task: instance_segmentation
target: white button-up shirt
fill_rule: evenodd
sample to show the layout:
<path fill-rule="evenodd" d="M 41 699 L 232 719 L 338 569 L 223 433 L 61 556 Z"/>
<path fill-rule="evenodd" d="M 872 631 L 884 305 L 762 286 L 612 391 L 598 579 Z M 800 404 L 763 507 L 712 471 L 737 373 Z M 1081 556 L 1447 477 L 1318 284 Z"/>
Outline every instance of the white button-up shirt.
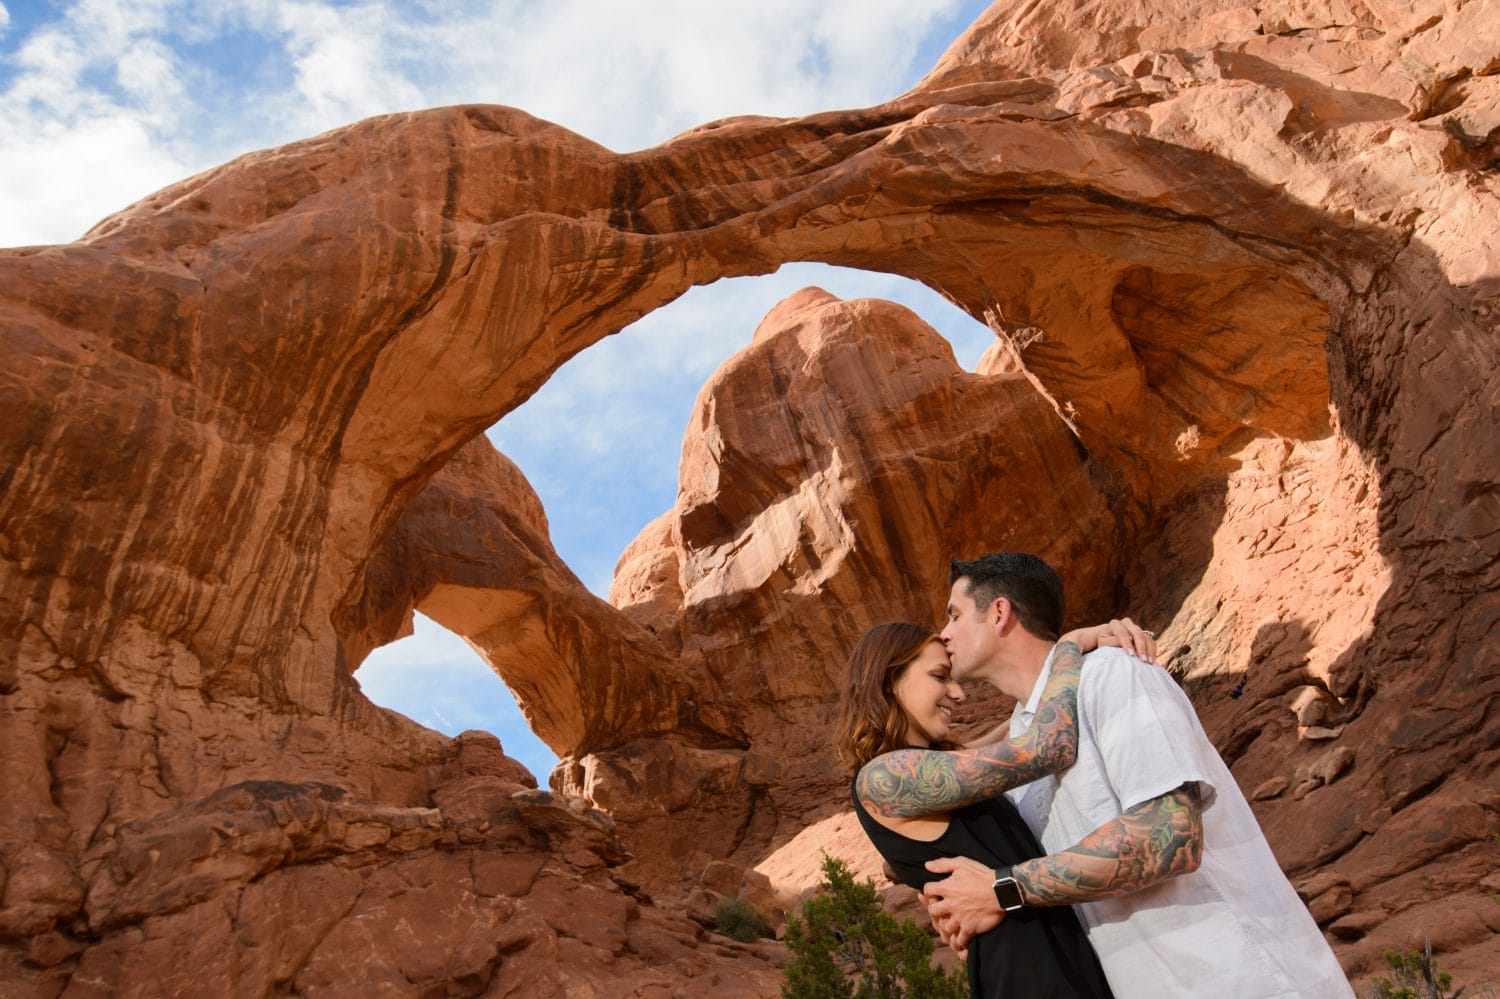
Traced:
<path fill-rule="evenodd" d="M 1238 785 L 1207 737 L 1187 697 L 1167 672 L 1107 646 L 1085 656 L 1078 696 L 1079 749 L 1074 767 L 1009 792 L 1021 813 L 1048 853 L 1063 851 L 1124 812 L 1190 782 L 1198 786 L 1203 819 L 1203 860 L 1198 870 L 1127 895 L 1075 906 L 1117 998 L 1166 997 L 1349 999 L 1353 991 L 1324 938 L 1277 863 Z M 1028 701 L 1011 716 L 1012 737 L 1028 729 L 1051 671 L 1051 655 Z"/>

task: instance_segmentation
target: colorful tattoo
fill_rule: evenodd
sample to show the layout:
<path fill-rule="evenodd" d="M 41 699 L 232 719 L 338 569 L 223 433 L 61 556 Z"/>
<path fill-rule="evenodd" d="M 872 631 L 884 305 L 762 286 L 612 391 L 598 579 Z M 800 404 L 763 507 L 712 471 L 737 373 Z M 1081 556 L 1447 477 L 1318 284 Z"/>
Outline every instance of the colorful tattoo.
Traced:
<path fill-rule="evenodd" d="M 911 817 L 945 812 L 989 798 L 1072 765 L 1077 755 L 1077 691 L 1082 654 L 1073 642 L 1062 642 L 1056 647 L 1051 674 L 1031 727 L 1021 737 L 974 749 L 952 752 L 913 749 L 890 752 L 864 765 L 857 778 L 857 792 L 863 804 L 874 813 L 889 817 Z"/>
<path fill-rule="evenodd" d="M 1201 860 L 1202 844 L 1201 812 L 1196 785 L 1186 784 L 1176 790 L 1145 803 L 1099 828 L 1070 849 L 1015 865 L 1013 872 L 1028 904 L 1065 904 L 1111 897 L 1137 891 L 1177 875 L 1196 870 Z"/>

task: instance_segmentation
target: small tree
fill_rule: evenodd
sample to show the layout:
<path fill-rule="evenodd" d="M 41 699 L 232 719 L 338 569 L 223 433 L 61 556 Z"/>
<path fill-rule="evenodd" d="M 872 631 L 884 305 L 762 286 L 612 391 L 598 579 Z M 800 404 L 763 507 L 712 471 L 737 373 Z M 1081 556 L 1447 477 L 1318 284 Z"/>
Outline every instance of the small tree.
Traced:
<path fill-rule="evenodd" d="M 822 866 L 824 880 L 817 895 L 803 904 L 800 916 L 789 918 L 785 937 L 792 956 L 785 970 L 784 999 L 965 999 L 968 995 L 966 976 L 961 968 L 950 972 L 931 963 L 933 943 L 927 932 L 910 920 L 897 921 L 880 907 L 878 895 L 872 881 L 856 882 L 846 863 L 825 854 Z"/>
<path fill-rule="evenodd" d="M 1431 943 L 1427 938 L 1423 951 L 1404 953 L 1392 950 L 1384 953 L 1385 962 L 1394 974 L 1395 980 L 1379 976 L 1371 983 L 1370 999 L 1459 999 L 1465 992 L 1464 986 L 1450 994 L 1451 978 L 1449 974 L 1439 972 L 1432 958 Z"/>

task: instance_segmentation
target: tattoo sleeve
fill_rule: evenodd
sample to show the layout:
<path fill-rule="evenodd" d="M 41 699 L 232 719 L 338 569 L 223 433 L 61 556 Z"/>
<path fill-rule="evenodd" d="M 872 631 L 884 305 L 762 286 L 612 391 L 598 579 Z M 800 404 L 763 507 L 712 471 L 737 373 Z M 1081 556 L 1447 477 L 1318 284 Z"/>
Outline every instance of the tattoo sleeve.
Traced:
<path fill-rule="evenodd" d="M 1202 854 L 1202 826 L 1200 804 L 1195 784 L 1188 784 L 1145 803 L 1100 827 L 1069 849 L 1014 866 L 1013 875 L 1020 884 L 1026 902 L 1034 904 L 1070 904 L 1126 894 L 1197 869 Z"/>
<path fill-rule="evenodd" d="M 1077 692 L 1082 655 L 1075 644 L 1065 641 L 1057 646 L 1050 676 L 1031 727 L 1020 737 L 977 748 L 953 752 L 911 749 L 892 752 L 872 760 L 861 769 L 857 779 L 857 793 L 867 809 L 888 817 L 911 817 L 946 812 L 991 797 L 1072 765 L 1077 755 Z"/>

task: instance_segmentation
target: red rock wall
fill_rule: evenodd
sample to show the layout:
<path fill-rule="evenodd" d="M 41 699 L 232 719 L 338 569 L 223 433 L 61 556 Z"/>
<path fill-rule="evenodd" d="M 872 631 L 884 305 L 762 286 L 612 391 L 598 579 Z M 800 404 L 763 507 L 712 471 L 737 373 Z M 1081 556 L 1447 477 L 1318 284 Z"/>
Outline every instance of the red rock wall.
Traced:
<path fill-rule="evenodd" d="M 623 157 L 512 109 L 470 107 L 388 116 L 229 163 L 132 206 L 69 246 L 0 250 L 0 734 L 6 760 L 0 828 L 0 978 L 31 993 L 152 994 L 162 968 L 207 968 L 228 991 L 347 989 L 346 955 L 385 955 L 369 980 L 501 995 L 523 976 L 544 991 L 725 973 L 751 994 L 775 992 L 771 954 L 726 950 L 639 889 L 685 893 L 680 847 L 763 867 L 839 805 L 820 747 L 838 661 L 864 623 L 930 610 L 949 554 L 1030 540 L 1065 565 L 1079 614 L 1126 606 L 1159 628 L 1282 857 L 1355 975 L 1369 974 L 1380 950 L 1429 935 L 1460 982 L 1497 966 L 1496 864 L 1500 585 L 1495 136 L 1500 21 L 1493 2 L 1196 4 L 1079 2 L 992 8 L 913 92 L 878 108 L 791 120 L 733 119 Z M 699 282 L 770 270 L 793 259 L 901 272 L 938 288 L 1013 343 L 979 373 L 959 373 L 929 330 L 889 306 L 797 296 L 704 388 L 676 504 L 625 556 L 612 613 L 557 564 L 529 489 L 473 439 L 573 354 Z M 534 801 L 499 751 L 472 752 L 365 702 L 348 675 L 370 646 L 393 636 L 417 605 L 483 645 L 563 764 L 559 790 L 589 790 L 622 831 L 576 797 Z M 417 910 L 435 915 L 451 964 L 392 941 Z M 288 904 L 312 913 L 306 936 L 273 923 Z"/>

